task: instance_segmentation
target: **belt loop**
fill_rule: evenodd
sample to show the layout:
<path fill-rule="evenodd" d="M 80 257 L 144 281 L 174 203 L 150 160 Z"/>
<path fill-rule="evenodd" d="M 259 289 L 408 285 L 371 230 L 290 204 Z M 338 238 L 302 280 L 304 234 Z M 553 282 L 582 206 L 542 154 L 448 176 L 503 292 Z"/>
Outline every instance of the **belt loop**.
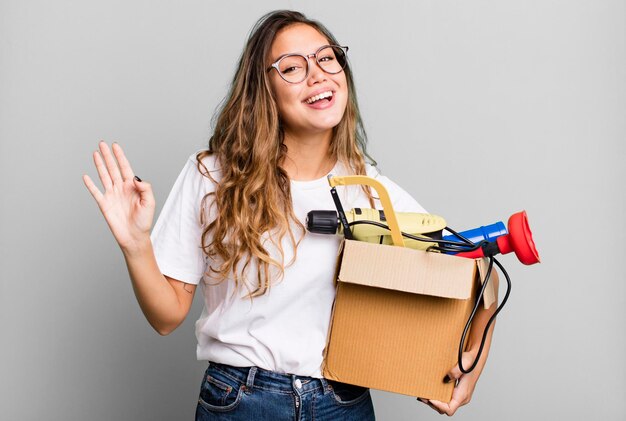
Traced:
<path fill-rule="evenodd" d="M 325 378 L 321 378 L 319 379 L 323 389 L 323 394 L 326 395 L 330 390 L 330 386 Z"/>
<path fill-rule="evenodd" d="M 251 390 L 253 386 L 254 382 L 254 379 L 257 371 L 257 367 L 256 366 L 252 366 L 249 371 L 246 382 L 246 388 L 249 390 Z"/>

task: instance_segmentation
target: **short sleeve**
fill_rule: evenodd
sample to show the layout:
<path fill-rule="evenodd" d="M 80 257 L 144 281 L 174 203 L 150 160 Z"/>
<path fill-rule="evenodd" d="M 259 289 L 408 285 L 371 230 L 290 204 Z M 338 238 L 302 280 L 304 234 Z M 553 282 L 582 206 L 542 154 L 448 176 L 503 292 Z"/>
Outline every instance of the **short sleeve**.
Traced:
<path fill-rule="evenodd" d="M 163 207 L 151 234 L 151 239 L 157 263 L 162 274 L 183 282 L 193 284 L 198 284 L 206 269 L 206 259 L 201 247 L 202 226 L 200 221 L 201 203 L 204 196 L 212 190 L 212 182 L 198 171 L 194 153 L 188 160 L 175 182 Z"/>
<path fill-rule="evenodd" d="M 381 174 L 376 167 L 369 165 L 367 167 L 367 175 L 380 181 L 387 189 L 391 199 L 393 207 L 396 212 L 405 212 L 428 213 L 411 195 L 394 182 L 387 177 Z"/>

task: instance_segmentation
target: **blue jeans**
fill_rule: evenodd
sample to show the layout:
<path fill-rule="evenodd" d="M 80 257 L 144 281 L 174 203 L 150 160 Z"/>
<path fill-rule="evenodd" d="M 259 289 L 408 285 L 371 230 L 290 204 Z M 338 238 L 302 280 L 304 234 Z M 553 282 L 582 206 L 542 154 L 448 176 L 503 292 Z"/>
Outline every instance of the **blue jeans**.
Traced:
<path fill-rule="evenodd" d="M 203 378 L 196 414 L 196 421 L 221 420 L 288 421 L 322 421 L 326 420 L 359 421 L 375 420 L 374 411 L 369 389 L 324 379 L 276 373 L 256 367 L 236 367 L 210 362 Z"/>

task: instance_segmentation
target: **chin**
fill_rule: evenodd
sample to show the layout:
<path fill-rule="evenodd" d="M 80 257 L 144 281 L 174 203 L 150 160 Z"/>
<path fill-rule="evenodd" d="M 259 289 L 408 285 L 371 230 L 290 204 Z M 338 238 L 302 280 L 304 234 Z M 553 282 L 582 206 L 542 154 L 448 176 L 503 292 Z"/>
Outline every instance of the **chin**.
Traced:
<path fill-rule="evenodd" d="M 334 128 L 339 125 L 343 117 L 343 112 L 339 115 L 333 115 L 325 116 L 312 124 L 312 125 L 316 127 L 321 131 L 329 130 Z"/>
<path fill-rule="evenodd" d="M 287 118 L 282 123 L 287 127 L 291 126 L 293 133 L 310 133 L 315 134 L 334 129 L 341 121 L 344 115 L 345 111 L 332 110 L 327 110 L 322 112 L 317 112 L 313 114 L 306 113 L 305 115 L 300 115 L 299 118 L 291 120 Z"/>

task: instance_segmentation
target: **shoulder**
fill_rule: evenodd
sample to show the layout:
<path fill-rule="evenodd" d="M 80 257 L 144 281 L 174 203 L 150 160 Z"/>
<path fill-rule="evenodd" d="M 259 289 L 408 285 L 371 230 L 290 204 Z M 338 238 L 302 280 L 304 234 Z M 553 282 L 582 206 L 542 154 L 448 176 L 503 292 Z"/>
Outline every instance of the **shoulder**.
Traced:
<path fill-rule="evenodd" d="M 169 196 L 170 198 L 193 203 L 202 198 L 207 194 L 215 191 L 216 187 L 220 180 L 220 170 L 215 156 L 205 154 L 206 150 L 199 150 L 188 156 L 171 189 Z"/>
<path fill-rule="evenodd" d="M 380 170 L 376 167 L 370 164 L 366 164 L 366 175 L 370 177 L 374 178 L 379 181 L 387 188 L 388 192 L 392 198 L 400 194 L 406 193 L 401 187 L 386 176 L 382 174 Z"/>
<path fill-rule="evenodd" d="M 409 193 L 388 177 L 382 174 L 378 168 L 370 164 L 366 164 L 366 175 L 376 179 L 384 185 L 390 195 L 394 209 L 400 212 L 410 212 L 427 213 L 426 211 Z"/>
<path fill-rule="evenodd" d="M 399 185 L 394 182 L 388 177 L 382 174 L 382 173 L 377 167 L 370 164 L 366 164 L 366 175 L 370 177 L 374 178 L 381 182 L 389 191 L 389 192 L 393 197 L 393 193 L 397 190 L 402 190 Z"/>
<path fill-rule="evenodd" d="M 206 184 L 204 183 L 214 184 L 218 182 L 221 177 L 221 172 L 218 160 L 214 154 L 208 154 L 207 149 L 201 149 L 189 155 L 180 173 L 179 178 L 184 179 L 187 183 L 191 182 L 193 184 Z"/>
<path fill-rule="evenodd" d="M 200 149 L 190 155 L 187 160 L 186 166 L 192 166 L 196 168 L 200 174 L 204 175 L 207 174 L 212 176 L 220 174 L 220 168 L 219 161 L 216 155 L 211 153 L 206 149 Z"/>
<path fill-rule="evenodd" d="M 377 178 L 380 174 L 380 172 L 378 168 L 368 163 L 366 163 L 366 175 L 370 177 Z"/>

